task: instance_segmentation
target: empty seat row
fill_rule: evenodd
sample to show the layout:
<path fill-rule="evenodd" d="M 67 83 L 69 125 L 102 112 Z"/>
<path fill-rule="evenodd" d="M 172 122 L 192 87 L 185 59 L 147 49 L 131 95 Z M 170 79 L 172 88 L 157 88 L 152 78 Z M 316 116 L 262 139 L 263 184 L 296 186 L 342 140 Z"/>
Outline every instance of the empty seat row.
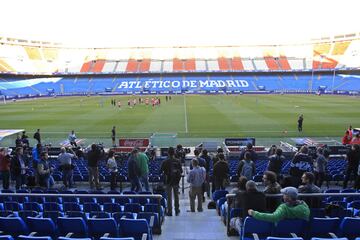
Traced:
<path fill-rule="evenodd" d="M 114 218 L 91 218 L 86 221 L 80 217 L 59 217 L 56 225 L 51 218 L 28 217 L 26 223 L 21 217 L 0 217 L 0 231 L 11 236 L 16 237 L 20 235 L 30 235 L 38 237 L 43 236 L 51 237 L 53 239 L 60 237 L 84 238 L 91 237 L 96 240 L 102 237 L 132 237 L 135 239 L 142 239 L 144 234 L 145 234 L 147 240 L 152 240 L 152 230 L 153 218 L 151 218 L 149 222 L 145 219 L 132 219 L 122 218 L 117 223 Z"/>

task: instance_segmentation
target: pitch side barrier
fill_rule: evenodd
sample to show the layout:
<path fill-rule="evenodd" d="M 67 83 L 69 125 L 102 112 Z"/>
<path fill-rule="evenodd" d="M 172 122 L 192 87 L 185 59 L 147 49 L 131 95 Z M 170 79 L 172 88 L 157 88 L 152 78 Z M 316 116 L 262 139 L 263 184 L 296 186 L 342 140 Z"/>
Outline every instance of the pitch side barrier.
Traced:
<path fill-rule="evenodd" d="M 0 197 L 6 196 L 13 197 L 32 197 L 30 196 L 39 197 L 68 197 L 89 198 L 89 197 L 96 198 L 102 198 L 100 199 L 108 198 L 112 198 L 116 199 L 121 198 L 142 198 L 157 199 L 158 210 L 157 212 L 160 219 L 161 214 L 161 200 L 163 196 L 159 194 L 106 194 L 79 194 L 73 193 L 73 194 L 51 193 L 0 193 Z M 161 224 L 160 223 L 159 225 L 160 231 L 161 233 Z M 153 223 L 151 224 L 149 225 L 153 225 Z"/>
<path fill-rule="evenodd" d="M 355 196 L 358 197 L 360 196 L 360 193 L 299 193 L 298 196 L 299 198 L 306 197 L 317 197 L 322 198 L 334 196 L 345 197 Z M 228 214 L 226 216 L 227 220 L 226 221 L 227 232 L 229 235 L 230 231 L 230 226 L 229 221 L 230 223 L 230 207 L 229 207 L 226 214 Z M 265 194 L 266 198 L 282 198 L 283 194 Z M 236 195 L 237 194 L 227 194 L 226 197 L 226 201 L 228 202 L 232 200 L 233 202 Z"/>

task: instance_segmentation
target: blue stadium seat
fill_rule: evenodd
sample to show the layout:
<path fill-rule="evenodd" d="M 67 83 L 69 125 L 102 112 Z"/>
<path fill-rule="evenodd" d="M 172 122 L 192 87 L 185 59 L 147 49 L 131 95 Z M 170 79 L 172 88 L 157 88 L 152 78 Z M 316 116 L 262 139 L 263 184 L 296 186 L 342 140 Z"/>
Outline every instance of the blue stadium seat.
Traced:
<path fill-rule="evenodd" d="M 302 240 L 304 239 L 300 237 L 288 238 L 274 237 L 273 237 L 267 237 L 266 240 Z"/>
<path fill-rule="evenodd" d="M 89 220 L 88 218 L 88 223 L 89 235 L 95 238 L 96 239 L 98 239 L 106 235 L 106 237 L 118 237 L 119 235 L 119 230 L 115 220 L 112 218 L 90 218 Z"/>
<path fill-rule="evenodd" d="M 119 228 L 120 236 L 123 237 L 132 237 L 136 240 L 142 240 L 143 236 L 143 234 L 147 234 L 147 240 L 152 240 L 152 236 L 150 227 L 149 226 L 147 221 L 143 219 L 120 219 Z"/>
<path fill-rule="evenodd" d="M 112 217 L 114 218 L 117 223 L 118 225 L 119 223 L 121 218 L 135 219 L 135 214 L 130 212 L 114 212 L 113 214 L 112 212 Z"/>
<path fill-rule="evenodd" d="M 220 210 L 222 205 L 227 201 L 226 197 L 222 197 L 216 201 L 216 209 L 219 216 L 220 214 Z"/>
<path fill-rule="evenodd" d="M 113 213 L 114 212 L 120 212 L 121 210 L 121 205 L 117 203 L 104 203 L 103 208 L 105 212 Z"/>
<path fill-rule="evenodd" d="M 351 240 L 355 239 L 355 238 L 360 236 L 360 218 L 345 217 L 340 224 L 339 229 L 340 235 L 341 237 L 345 237 Z"/>
<path fill-rule="evenodd" d="M 58 217 L 62 217 L 64 216 L 63 212 L 57 211 L 44 211 L 42 215 L 45 218 L 51 218 L 55 224 L 56 226 L 57 222 Z"/>
<path fill-rule="evenodd" d="M 57 231 L 54 221 L 50 218 L 42 218 L 32 217 L 28 217 L 28 225 L 30 232 L 36 232 L 36 236 L 51 236 L 52 238 L 56 238 L 56 229 Z"/>
<path fill-rule="evenodd" d="M 337 233 L 338 226 L 340 221 L 339 218 L 313 218 L 310 223 L 309 230 L 308 234 L 309 238 L 315 237 L 322 238 L 326 238 L 334 236 L 335 235 L 332 235 Z"/>
<path fill-rule="evenodd" d="M 34 202 L 27 202 L 23 203 L 23 209 L 26 210 L 30 210 L 40 212 L 44 211 L 43 210 L 42 205 L 38 204 L 40 203 Z"/>
<path fill-rule="evenodd" d="M 14 240 L 12 236 L 10 235 L 0 235 L 0 240 Z"/>
<path fill-rule="evenodd" d="M 128 203 L 131 203 L 131 199 L 127 197 L 121 197 L 119 198 L 115 198 L 115 203 L 118 203 L 123 206 Z"/>
<path fill-rule="evenodd" d="M 5 202 L 4 205 L 4 209 L 10 211 L 17 211 L 22 210 L 22 206 L 21 204 L 17 202 L 12 201 L 10 202 Z"/>
<path fill-rule="evenodd" d="M 79 217 L 59 217 L 58 220 L 58 227 L 59 233 L 61 236 L 74 237 L 79 238 L 88 237 L 88 231 L 86 223 L 83 218 Z"/>
<path fill-rule="evenodd" d="M 137 213 L 142 211 L 142 208 L 140 204 L 138 203 L 127 203 L 129 204 L 125 204 L 124 211 L 126 212 L 130 212 Z"/>
<path fill-rule="evenodd" d="M 137 218 L 135 219 L 145 219 L 148 223 L 149 227 L 152 228 L 152 232 L 158 234 L 162 233 L 161 232 L 161 228 L 158 213 L 145 212 L 141 212 L 137 214 Z"/>
<path fill-rule="evenodd" d="M 273 235 L 279 237 L 292 237 L 294 233 L 297 237 L 302 236 L 303 238 L 307 224 L 308 223 L 304 220 L 296 219 L 286 219 L 279 221 L 276 225 L 273 232 Z"/>
<path fill-rule="evenodd" d="M 132 203 L 139 203 L 140 205 L 144 205 L 149 203 L 149 199 L 144 197 L 132 197 L 131 200 Z"/>
<path fill-rule="evenodd" d="M 272 233 L 274 225 L 273 223 L 259 220 L 257 220 L 254 218 L 250 217 L 246 217 L 243 224 L 243 230 L 241 234 L 241 240 L 253 240 L 254 238 L 254 234 L 256 234 L 257 238 L 263 240 L 272 235 Z"/>
<path fill-rule="evenodd" d="M 110 218 L 111 216 L 111 214 L 107 212 L 99 211 L 91 211 L 89 214 L 89 218 Z"/>
<path fill-rule="evenodd" d="M 80 205 L 78 203 L 74 202 L 66 202 L 63 204 L 63 208 L 65 212 L 72 211 L 82 211 L 82 209 Z"/>
<path fill-rule="evenodd" d="M 62 205 L 58 204 L 60 203 L 52 202 L 45 202 L 43 205 L 44 212 L 45 211 L 57 211 L 62 212 L 63 210 Z"/>
<path fill-rule="evenodd" d="M 35 236 L 25 235 L 21 235 L 16 239 L 21 240 L 51 240 L 53 239 L 49 236 Z"/>
<path fill-rule="evenodd" d="M 135 239 L 131 237 L 128 237 L 122 238 L 123 237 L 119 238 L 113 238 L 105 237 L 101 237 L 100 240 L 135 240 Z"/>
<path fill-rule="evenodd" d="M 6 235 L 10 235 L 14 237 L 16 237 L 19 235 L 27 235 L 29 232 L 29 230 L 25 222 L 24 222 L 22 218 L 18 217 L 0 217 L 0 231 L 2 231 L 2 234 Z"/>
<path fill-rule="evenodd" d="M 218 199 L 219 199 L 223 197 L 227 197 L 225 196 L 229 193 L 228 192 L 227 190 L 217 190 L 213 193 L 212 198 L 215 203 Z"/>
<path fill-rule="evenodd" d="M 101 206 L 97 203 L 87 202 L 83 204 L 83 211 L 85 212 L 98 211 L 102 211 L 101 208 Z"/>
<path fill-rule="evenodd" d="M 78 238 L 64 237 L 58 237 L 58 240 L 94 240 L 91 238 Z"/>
<path fill-rule="evenodd" d="M 65 216 L 70 217 L 80 217 L 84 219 L 86 221 L 87 221 L 87 217 L 86 213 L 85 213 L 81 211 L 67 211 L 65 215 Z"/>
<path fill-rule="evenodd" d="M 23 219 L 26 224 L 27 222 L 27 217 L 34 217 L 39 216 L 39 213 L 37 211 L 27 210 L 20 210 L 22 211 L 18 211 L 18 216 L 22 218 Z"/>

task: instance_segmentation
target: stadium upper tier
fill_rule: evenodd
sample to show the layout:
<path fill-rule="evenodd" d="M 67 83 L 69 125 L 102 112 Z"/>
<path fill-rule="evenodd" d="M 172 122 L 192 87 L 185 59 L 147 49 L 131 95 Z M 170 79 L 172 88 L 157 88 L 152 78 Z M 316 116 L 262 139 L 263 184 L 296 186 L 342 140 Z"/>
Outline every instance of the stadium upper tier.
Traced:
<path fill-rule="evenodd" d="M 340 74 L 313 74 L 309 73 L 265 74 L 258 75 L 254 74 L 234 74 L 228 75 L 211 73 L 213 74 L 180 74 L 176 76 L 167 74 L 134 77 L 121 75 L 114 77 L 101 76 L 53 77 L 42 78 L 36 77 L 29 78 L 13 77 L 0 78 L 0 95 L 4 95 L 9 98 L 14 97 L 25 97 L 45 95 L 63 95 L 82 94 L 80 95 L 109 93 L 114 94 L 165 94 L 192 93 L 196 94 L 219 93 L 262 92 L 300 92 L 305 93 L 309 92 L 338 93 L 358 94 L 360 90 L 360 75 Z"/>
<path fill-rule="evenodd" d="M 0 38 L 0 73 L 49 74 L 110 73 L 139 73 L 196 72 L 238 72 L 253 71 L 257 72 L 276 71 L 302 71 L 344 69 L 360 69 L 360 36 L 356 35 L 347 38 L 326 40 L 301 44 L 287 45 L 240 46 L 224 47 L 184 47 L 150 48 L 73 48 L 56 44 L 4 38 Z"/>

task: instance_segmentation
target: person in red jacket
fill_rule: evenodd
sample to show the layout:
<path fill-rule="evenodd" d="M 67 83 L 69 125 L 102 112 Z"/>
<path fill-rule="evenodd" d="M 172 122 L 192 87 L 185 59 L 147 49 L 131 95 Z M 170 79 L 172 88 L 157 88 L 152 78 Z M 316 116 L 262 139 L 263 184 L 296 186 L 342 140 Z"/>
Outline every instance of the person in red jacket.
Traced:
<path fill-rule="evenodd" d="M 350 134 L 348 129 L 345 133 L 345 134 L 342 139 L 342 143 L 343 145 L 347 145 L 350 144 L 352 139 Z"/>

